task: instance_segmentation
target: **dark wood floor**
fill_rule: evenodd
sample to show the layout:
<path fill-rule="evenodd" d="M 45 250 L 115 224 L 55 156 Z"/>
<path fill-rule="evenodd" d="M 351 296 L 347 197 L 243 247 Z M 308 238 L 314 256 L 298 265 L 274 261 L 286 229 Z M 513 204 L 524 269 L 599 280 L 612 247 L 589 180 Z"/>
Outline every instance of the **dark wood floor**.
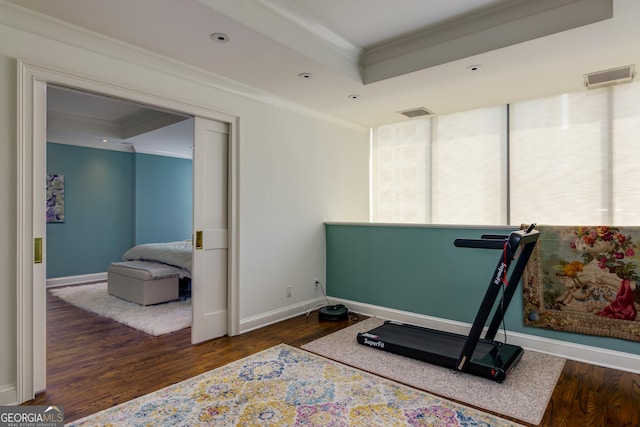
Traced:
<path fill-rule="evenodd" d="M 105 318 L 85 312 L 49 295 L 47 302 L 47 390 L 27 404 L 40 405 L 59 405 L 64 407 L 66 423 L 170 385 L 278 344 L 284 343 L 297 347 L 357 322 L 354 318 L 341 322 L 319 322 L 316 313 L 300 316 L 235 337 L 225 337 L 196 345 L 190 345 L 190 329 L 157 337 L 153 337 Z M 568 361 L 551 399 L 541 426 L 607 426 L 624 427 L 640 426 L 640 375 Z"/>

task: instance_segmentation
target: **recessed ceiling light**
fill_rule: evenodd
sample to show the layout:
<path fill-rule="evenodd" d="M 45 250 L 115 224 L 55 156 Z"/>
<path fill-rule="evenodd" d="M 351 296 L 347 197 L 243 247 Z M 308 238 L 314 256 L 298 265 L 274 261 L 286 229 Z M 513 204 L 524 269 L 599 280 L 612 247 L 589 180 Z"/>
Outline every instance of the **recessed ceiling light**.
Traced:
<path fill-rule="evenodd" d="M 298 76 L 299 78 L 304 80 L 306 79 L 310 79 L 312 78 L 312 74 L 310 73 L 300 73 Z"/>
<path fill-rule="evenodd" d="M 479 64 L 475 64 L 467 67 L 466 68 L 467 71 L 471 71 L 472 72 L 480 70 L 481 67 L 483 67 Z"/>
<path fill-rule="evenodd" d="M 218 42 L 224 43 L 229 41 L 231 39 L 230 38 L 227 34 L 219 32 L 218 32 L 210 35 L 210 38 L 215 41 Z"/>
<path fill-rule="evenodd" d="M 356 100 L 360 98 L 360 95 L 358 94 L 352 94 L 348 95 L 348 98 L 354 100 Z"/>
<path fill-rule="evenodd" d="M 102 139 L 101 140 L 102 143 L 107 143 L 108 141 L 109 140 L 104 138 Z"/>

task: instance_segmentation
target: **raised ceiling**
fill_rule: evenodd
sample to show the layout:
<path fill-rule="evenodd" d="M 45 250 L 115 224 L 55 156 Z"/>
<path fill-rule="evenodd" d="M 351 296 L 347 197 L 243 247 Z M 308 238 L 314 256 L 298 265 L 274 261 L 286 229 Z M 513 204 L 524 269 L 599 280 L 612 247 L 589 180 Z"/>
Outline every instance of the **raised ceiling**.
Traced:
<path fill-rule="evenodd" d="M 132 102 L 56 86 L 49 85 L 47 89 L 47 141 L 51 142 L 77 145 L 93 148 L 136 152 L 185 158 L 192 158 L 193 132 L 193 123 L 189 116 L 161 110 Z"/>
<path fill-rule="evenodd" d="M 420 107 L 442 114 L 569 92 L 584 90 L 584 74 L 640 62 L 640 27 L 635 20 L 640 14 L 640 2 L 635 0 L 472 0 L 178 0 L 10 0 L 15 4 L 62 21 L 197 67 L 247 86 L 358 125 L 373 126 L 407 120 L 399 111 Z M 209 35 L 218 32 L 228 35 L 228 42 L 213 41 Z M 298 78 L 301 73 L 310 73 L 312 78 Z"/>

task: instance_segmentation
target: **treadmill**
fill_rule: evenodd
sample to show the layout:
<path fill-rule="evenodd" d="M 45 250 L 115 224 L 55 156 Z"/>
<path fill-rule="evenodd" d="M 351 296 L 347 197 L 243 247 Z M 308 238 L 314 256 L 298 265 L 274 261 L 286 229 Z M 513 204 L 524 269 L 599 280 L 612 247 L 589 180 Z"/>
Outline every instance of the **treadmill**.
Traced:
<path fill-rule="evenodd" d="M 360 344 L 467 373 L 494 380 L 499 383 L 506 379 L 523 355 L 524 351 L 521 347 L 493 340 L 496 334 L 521 278 L 522 274 L 536 244 L 539 234 L 533 224 L 526 230 L 512 231 L 509 236 L 497 235 L 482 235 L 480 239 L 456 239 L 453 244 L 457 247 L 484 249 L 502 249 L 499 260 L 468 336 L 407 324 L 391 321 L 387 321 L 382 325 L 367 332 L 357 334 L 357 340 Z M 492 311 L 495 302 L 503 285 L 505 286 L 502 298 L 495 308 L 492 320 L 483 338 L 481 334 Z M 514 259 L 515 264 L 507 281 L 507 273 Z"/>

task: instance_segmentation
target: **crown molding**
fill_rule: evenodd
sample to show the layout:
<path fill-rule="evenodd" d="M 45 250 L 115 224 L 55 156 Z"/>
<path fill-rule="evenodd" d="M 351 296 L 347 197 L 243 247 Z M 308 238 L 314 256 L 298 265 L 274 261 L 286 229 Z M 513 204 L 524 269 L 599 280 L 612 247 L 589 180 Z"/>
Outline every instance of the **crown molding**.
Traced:
<path fill-rule="evenodd" d="M 17 5 L 0 0 L 0 24 L 70 46 L 128 63 L 216 90 L 248 100 L 325 121 L 335 125 L 361 132 L 369 132 L 368 128 L 319 111 L 214 73 L 102 35 Z M 238 111 L 218 111 L 230 117 L 239 117 Z M 21 58 L 33 64 L 41 64 L 36 58 Z M 40 65 L 46 69 L 46 64 Z"/>
<path fill-rule="evenodd" d="M 437 26 L 413 33 L 401 38 L 369 48 L 364 54 L 362 62 L 364 84 L 368 84 L 487 52 L 612 18 L 613 14 L 613 0 L 512 0 L 461 18 L 448 21 Z"/>

